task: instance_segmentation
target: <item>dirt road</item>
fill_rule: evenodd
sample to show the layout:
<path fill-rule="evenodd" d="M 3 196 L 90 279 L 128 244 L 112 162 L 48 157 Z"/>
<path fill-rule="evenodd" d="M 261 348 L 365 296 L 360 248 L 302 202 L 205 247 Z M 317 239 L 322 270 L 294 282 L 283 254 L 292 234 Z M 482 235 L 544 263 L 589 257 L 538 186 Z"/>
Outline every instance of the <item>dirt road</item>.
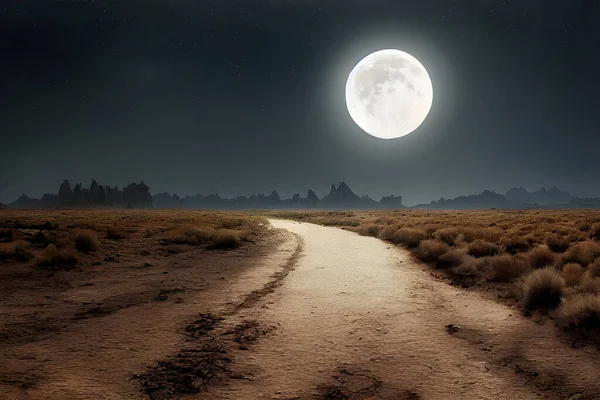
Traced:
<path fill-rule="evenodd" d="M 260 326 L 275 328 L 246 349 L 231 352 L 238 379 L 225 381 L 202 394 L 188 397 L 207 399 L 303 399 L 326 398 L 378 399 L 587 399 L 600 398 L 600 383 L 597 365 L 599 357 L 596 348 L 573 349 L 549 322 L 542 324 L 524 318 L 515 310 L 483 298 L 476 293 L 455 288 L 435 278 L 404 251 L 373 238 L 363 237 L 343 230 L 296 222 L 271 220 L 273 227 L 285 229 L 303 238 L 303 250 L 294 270 L 282 280 L 282 285 L 251 307 L 240 310 L 234 319 L 259 321 Z"/>

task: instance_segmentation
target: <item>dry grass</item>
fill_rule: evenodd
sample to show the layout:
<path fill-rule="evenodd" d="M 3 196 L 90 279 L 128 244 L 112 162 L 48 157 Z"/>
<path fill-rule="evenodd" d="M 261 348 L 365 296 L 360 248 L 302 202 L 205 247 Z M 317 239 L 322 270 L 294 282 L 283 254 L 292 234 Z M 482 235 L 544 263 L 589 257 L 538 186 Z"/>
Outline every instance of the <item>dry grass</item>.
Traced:
<path fill-rule="evenodd" d="M 528 260 L 524 257 L 517 257 L 505 254 L 486 258 L 485 262 L 489 268 L 489 280 L 496 282 L 512 282 L 524 275 L 528 270 Z"/>
<path fill-rule="evenodd" d="M 68 268 L 73 267 L 79 262 L 76 256 L 72 251 L 66 250 L 59 250 L 54 244 L 50 244 L 44 251 L 41 258 L 37 264 L 44 267 L 64 267 Z"/>
<path fill-rule="evenodd" d="M 502 250 L 502 246 L 497 244 L 485 241 L 485 240 L 478 239 L 468 244 L 467 249 L 469 255 L 479 258 L 480 257 L 492 256 L 501 254 Z"/>
<path fill-rule="evenodd" d="M 400 244 L 405 246 L 409 248 L 415 248 L 424 240 L 428 238 L 427 234 L 424 230 L 420 229 L 408 228 L 400 228 L 391 235 L 388 240 L 396 244 Z"/>
<path fill-rule="evenodd" d="M 421 241 L 417 247 L 414 252 L 415 256 L 420 260 L 427 263 L 434 263 L 438 261 L 438 259 L 450 250 L 450 246 L 447 244 L 438 240 L 432 239 L 434 240 L 427 240 Z"/>
<path fill-rule="evenodd" d="M 13 242 L 5 243 L 0 243 L 0 260 L 5 261 L 13 260 L 16 261 L 26 261 L 34 257 L 27 249 L 32 245 L 28 242 L 23 240 L 18 240 Z"/>
<path fill-rule="evenodd" d="M 570 244 L 569 240 L 563 239 L 554 234 L 549 234 L 546 238 L 546 244 L 550 250 L 557 253 L 561 253 L 565 252 L 568 248 Z"/>
<path fill-rule="evenodd" d="M 566 286 L 565 282 L 557 270 L 553 267 L 547 267 L 535 270 L 525 277 L 521 285 L 523 296 L 523 306 L 527 309 L 531 310 L 542 309 L 553 309 L 559 306 L 562 300 Z"/>
<path fill-rule="evenodd" d="M 537 247 L 524 254 L 529 260 L 529 264 L 531 268 L 537 269 L 542 268 L 548 266 L 554 265 L 556 259 L 556 255 L 549 249 L 545 247 Z"/>
<path fill-rule="evenodd" d="M 587 336 L 591 333 L 597 334 L 600 330 L 600 295 L 596 294 L 584 294 L 575 295 L 563 304 L 559 311 L 559 323 L 567 329 L 576 331 Z"/>
<path fill-rule="evenodd" d="M 75 241 L 75 247 L 79 252 L 89 253 L 97 250 L 99 246 L 98 238 L 94 232 L 86 230 L 82 230 L 84 231 L 80 231 L 76 234 Z"/>
<path fill-rule="evenodd" d="M 76 265 L 84 269 L 91 267 L 102 268 L 106 262 L 119 262 L 123 259 L 135 259 L 144 254 L 168 257 L 173 254 L 189 251 L 201 252 L 210 249 L 232 249 L 258 240 L 274 232 L 268 230 L 266 220 L 262 217 L 247 213 L 182 210 L 39 210 L 33 212 L 25 212 L 18 210 L 3 210 L 0 225 L 2 236 L 0 243 L 0 263 L 21 262 L 34 258 L 32 265 L 50 267 L 54 270 L 71 268 Z M 187 243 L 195 246 L 170 246 L 174 243 Z"/>
<path fill-rule="evenodd" d="M 585 270 L 584 267 L 577 263 L 569 263 L 564 265 L 562 269 L 561 274 L 567 286 L 576 286 L 580 283 Z"/>
<path fill-rule="evenodd" d="M 116 226 L 111 226 L 113 227 L 107 227 L 106 229 L 106 233 L 105 237 L 108 239 L 116 240 L 123 239 L 127 237 L 127 235 L 125 231 Z"/>
<path fill-rule="evenodd" d="M 569 248 L 564 254 L 562 261 L 565 264 L 571 262 L 579 263 L 585 267 L 586 266 L 593 262 L 596 258 L 600 257 L 600 244 L 591 240 L 582 242 L 576 243 Z"/>

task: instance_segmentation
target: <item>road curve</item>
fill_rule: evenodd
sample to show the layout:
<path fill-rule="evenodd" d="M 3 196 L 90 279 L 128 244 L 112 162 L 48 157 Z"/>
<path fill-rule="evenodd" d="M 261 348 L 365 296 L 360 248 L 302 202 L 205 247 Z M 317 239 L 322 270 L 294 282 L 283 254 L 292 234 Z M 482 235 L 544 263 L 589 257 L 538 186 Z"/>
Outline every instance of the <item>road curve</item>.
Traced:
<path fill-rule="evenodd" d="M 521 317 L 515 310 L 433 278 L 426 268 L 413 260 L 406 251 L 376 239 L 334 228 L 282 220 L 270 220 L 273 227 L 290 231 L 303 239 L 303 251 L 295 267 L 278 288 L 250 309 L 243 310 L 239 318 L 258 320 L 263 325 L 277 328 L 247 349 L 231 356 L 247 376 L 210 389 L 208 393 L 193 398 L 250 399 L 305 399 L 328 398 L 378 399 L 536 399 L 599 398 L 600 390 L 597 372 L 598 352 L 592 349 L 573 349 L 562 340 L 550 322 L 542 325 Z M 446 328 L 451 323 L 461 328 L 451 334 Z"/>

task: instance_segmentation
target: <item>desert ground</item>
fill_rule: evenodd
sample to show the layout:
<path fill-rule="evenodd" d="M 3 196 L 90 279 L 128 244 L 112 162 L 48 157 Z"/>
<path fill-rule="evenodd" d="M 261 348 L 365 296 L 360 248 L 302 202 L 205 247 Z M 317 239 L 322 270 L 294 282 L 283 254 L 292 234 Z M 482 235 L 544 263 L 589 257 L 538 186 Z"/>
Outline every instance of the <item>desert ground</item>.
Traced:
<path fill-rule="evenodd" d="M 594 211 L 476 211 L 281 212 L 248 212 L 92 210 L 18 211 L 0 210 L 0 399 L 540 399 L 600 399 L 600 382 L 597 371 L 600 306 L 600 215 Z"/>

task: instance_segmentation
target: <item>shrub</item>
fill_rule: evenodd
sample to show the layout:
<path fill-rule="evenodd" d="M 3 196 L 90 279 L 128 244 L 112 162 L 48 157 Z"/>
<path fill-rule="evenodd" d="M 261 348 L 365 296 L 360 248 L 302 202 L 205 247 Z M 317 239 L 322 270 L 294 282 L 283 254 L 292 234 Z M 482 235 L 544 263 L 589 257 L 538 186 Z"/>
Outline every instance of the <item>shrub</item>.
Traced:
<path fill-rule="evenodd" d="M 481 270 L 480 268 L 481 264 L 481 260 L 463 254 L 460 262 L 452 268 L 452 273 L 461 277 L 475 277 L 481 275 Z"/>
<path fill-rule="evenodd" d="M 564 265 L 562 269 L 561 274 L 567 286 L 575 286 L 579 284 L 585 270 L 580 264 L 576 263 L 569 263 Z"/>
<path fill-rule="evenodd" d="M 220 222 L 220 228 L 227 229 L 239 228 L 240 227 L 244 224 L 244 219 L 240 218 L 226 218 Z"/>
<path fill-rule="evenodd" d="M 90 231 L 81 231 L 76 234 L 75 240 L 75 246 L 78 251 L 83 252 L 92 252 L 98 249 L 98 240 L 94 232 Z"/>
<path fill-rule="evenodd" d="M 383 230 L 382 226 L 381 226 L 374 224 L 361 224 L 357 229 L 357 231 L 360 235 L 365 236 L 378 237 L 379 233 Z"/>
<path fill-rule="evenodd" d="M 596 331 L 600 329 L 600 295 L 584 294 L 578 294 L 565 301 L 559 311 L 559 315 L 558 320 L 564 327 L 570 330 L 575 330 L 587 332 L 592 331 Z"/>
<path fill-rule="evenodd" d="M 531 247 L 530 243 L 522 237 L 514 236 L 510 236 L 502 239 L 502 244 L 504 248 L 507 252 L 511 254 L 515 254 L 522 251 L 528 251 Z"/>
<path fill-rule="evenodd" d="M 490 257 L 485 260 L 490 269 L 490 280 L 498 282 L 511 282 L 523 275 L 528 269 L 527 259 L 523 257 L 507 255 L 500 255 L 498 256 Z"/>
<path fill-rule="evenodd" d="M 560 305 L 564 292 L 565 286 L 565 282 L 556 269 L 552 267 L 547 267 L 535 270 L 525 277 L 521 286 L 523 295 L 523 303 L 524 307 L 531 310 L 540 309 L 554 309 Z"/>
<path fill-rule="evenodd" d="M 387 241 L 391 241 L 392 236 L 394 235 L 399 228 L 395 226 L 385 226 L 379 233 L 377 237 L 382 240 Z"/>
<path fill-rule="evenodd" d="M 600 244 L 594 241 L 588 240 L 583 242 L 577 243 L 570 247 L 565 253 L 563 259 L 563 263 L 575 262 L 580 264 L 585 267 L 593 261 L 598 257 L 600 257 Z"/>
<path fill-rule="evenodd" d="M 545 247 L 538 247 L 531 250 L 525 254 L 529 260 L 529 264 L 532 268 L 537 269 L 552 265 L 556 262 L 556 256 L 552 251 Z"/>
<path fill-rule="evenodd" d="M 595 223 L 591 228 L 589 232 L 589 236 L 590 238 L 598 241 L 599 239 L 600 241 L 600 225 L 599 223 Z"/>
<path fill-rule="evenodd" d="M 589 277 L 594 278 L 600 277 L 600 258 L 597 259 L 587 266 L 586 271 L 586 275 L 589 275 Z"/>
<path fill-rule="evenodd" d="M 451 268 L 459 265 L 465 261 L 465 259 L 470 258 L 467 254 L 465 248 L 452 248 L 439 257 L 437 263 L 437 267 L 442 268 Z"/>
<path fill-rule="evenodd" d="M 75 255 L 71 252 L 67 250 L 58 250 L 55 244 L 50 244 L 44 251 L 42 258 L 38 263 L 38 265 L 43 266 L 52 266 L 71 267 L 76 265 L 78 261 Z"/>
<path fill-rule="evenodd" d="M 467 250 L 468 248 L 468 254 L 472 256 L 477 258 L 481 257 L 499 255 L 502 251 L 502 247 L 494 243 L 489 242 L 482 240 L 476 240 L 468 244 Z"/>
<path fill-rule="evenodd" d="M 580 284 L 580 291 L 583 293 L 596 294 L 600 294 L 600 278 L 593 278 L 589 276 L 586 274 L 584 274 L 582 280 Z"/>
<path fill-rule="evenodd" d="M 570 244 L 570 242 L 564 239 L 559 238 L 557 235 L 551 234 L 553 235 L 548 235 L 546 238 L 546 244 L 550 250 L 557 253 L 561 253 L 565 252 L 568 248 Z"/>
<path fill-rule="evenodd" d="M 445 243 L 449 245 L 455 245 L 461 235 L 460 229 L 456 228 L 443 228 L 438 230 L 433 233 L 433 238 L 437 240 Z"/>
<path fill-rule="evenodd" d="M 418 246 L 422 240 L 427 239 L 427 234 L 423 231 L 418 229 L 408 228 L 401 228 L 394 233 L 389 240 L 396 244 L 401 244 L 409 248 L 414 248 Z"/>
<path fill-rule="evenodd" d="M 583 232 L 589 231 L 591 227 L 591 225 L 587 222 L 581 222 L 579 225 L 579 230 Z"/>
<path fill-rule="evenodd" d="M 210 240 L 211 242 L 208 246 L 208 248 L 213 249 L 231 249 L 239 247 L 241 243 L 240 232 L 235 230 L 226 229 L 222 229 L 215 232 L 214 233 Z"/>
<path fill-rule="evenodd" d="M 116 240 L 125 238 L 127 236 L 125 232 L 117 227 L 118 226 L 114 226 L 112 227 L 108 227 L 106 230 L 106 238 L 109 239 Z"/>
<path fill-rule="evenodd" d="M 450 250 L 450 247 L 446 243 L 436 240 L 423 240 L 414 251 L 415 256 L 420 260 L 427 263 L 431 263 L 436 262 L 439 258 L 441 256 Z"/>
<path fill-rule="evenodd" d="M 18 240 L 13 242 L 7 243 L 0 243 L 0 260 L 7 260 L 26 261 L 33 258 L 33 254 L 26 249 L 30 246 L 30 243 L 26 241 L 22 240 Z"/>

